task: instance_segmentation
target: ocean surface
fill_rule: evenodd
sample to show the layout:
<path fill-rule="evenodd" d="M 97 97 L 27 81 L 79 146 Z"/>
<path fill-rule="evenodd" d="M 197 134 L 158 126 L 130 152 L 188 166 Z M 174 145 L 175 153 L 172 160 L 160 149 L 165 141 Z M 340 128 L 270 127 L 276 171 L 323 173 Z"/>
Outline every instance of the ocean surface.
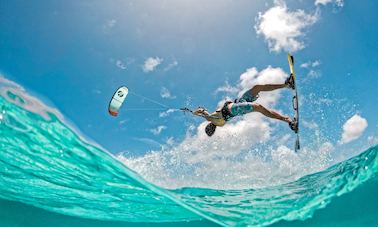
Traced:
<path fill-rule="evenodd" d="M 167 189 L 148 182 L 100 146 L 89 142 L 85 139 L 63 120 L 63 116 L 55 109 L 47 106 L 14 83 L 3 78 L 0 94 L 0 226 L 146 226 L 244 226 L 248 225 L 257 226 L 274 224 L 278 226 L 301 226 L 305 224 L 311 226 L 346 226 L 369 226 L 378 225 L 378 200 L 375 194 L 378 190 L 378 145 L 373 146 L 366 150 L 362 150 L 359 155 L 318 172 L 306 175 L 292 181 L 267 187 L 236 189 L 218 189 L 191 187 Z"/>

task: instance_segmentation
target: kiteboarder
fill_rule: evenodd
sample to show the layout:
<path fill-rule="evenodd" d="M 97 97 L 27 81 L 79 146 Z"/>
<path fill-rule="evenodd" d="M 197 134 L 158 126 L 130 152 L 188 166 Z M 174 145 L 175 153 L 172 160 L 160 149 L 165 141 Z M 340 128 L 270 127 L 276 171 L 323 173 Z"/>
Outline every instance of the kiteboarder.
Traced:
<path fill-rule="evenodd" d="M 193 111 L 189 111 L 194 115 L 203 117 L 210 122 L 205 128 L 205 131 L 208 136 L 212 136 L 215 131 L 217 126 L 222 127 L 230 120 L 234 117 L 243 115 L 249 113 L 254 112 L 258 112 L 270 118 L 276 119 L 288 123 L 291 129 L 295 131 L 297 126 L 297 123 L 295 119 L 292 120 L 290 117 L 282 115 L 273 110 L 267 109 L 262 104 L 254 103 L 258 98 L 260 92 L 267 91 L 271 91 L 279 89 L 286 88 L 295 89 L 295 83 L 292 74 L 286 79 L 284 84 L 274 84 L 256 85 L 251 88 L 244 93 L 241 97 L 236 99 L 233 101 L 226 101 L 223 106 L 214 112 L 210 114 L 204 107 L 200 107 Z"/>
<path fill-rule="evenodd" d="M 205 108 L 200 107 L 193 111 L 187 108 L 179 108 L 185 112 L 190 112 L 195 115 L 203 117 L 210 122 L 205 128 L 205 131 L 208 136 L 213 136 L 217 126 L 222 127 L 230 120 L 235 117 L 238 116 L 253 112 L 258 112 L 270 118 L 276 119 L 288 123 L 291 129 L 297 134 L 297 138 L 295 148 L 296 152 L 300 148 L 299 144 L 298 127 L 299 112 L 298 107 L 297 90 L 295 85 L 294 58 L 288 53 L 288 58 L 290 69 L 290 75 L 283 84 L 274 84 L 256 85 L 245 92 L 241 97 L 236 99 L 233 101 L 226 101 L 221 108 L 210 114 Z M 254 103 L 258 98 L 260 92 L 278 90 L 276 89 L 289 88 L 295 93 L 293 96 L 293 108 L 295 112 L 295 115 L 293 119 L 287 116 L 282 115 L 275 111 L 265 108 L 262 104 Z M 126 98 L 126 97 L 130 91 L 126 86 L 121 86 L 114 94 L 109 104 L 108 112 L 113 116 L 117 116 L 119 110 Z M 170 110 L 171 108 L 152 99 L 133 93 L 135 95 L 150 101 L 161 106 L 166 109 Z M 172 109 L 175 110 L 180 110 L 178 109 Z"/>

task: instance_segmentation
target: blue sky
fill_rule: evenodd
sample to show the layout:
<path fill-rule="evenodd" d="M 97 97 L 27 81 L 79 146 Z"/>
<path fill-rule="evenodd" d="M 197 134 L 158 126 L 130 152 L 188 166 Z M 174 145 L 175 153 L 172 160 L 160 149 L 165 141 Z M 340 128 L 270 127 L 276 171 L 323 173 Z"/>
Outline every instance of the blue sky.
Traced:
<path fill-rule="evenodd" d="M 131 108 L 161 108 L 155 104 L 136 96 L 130 95 L 119 116 L 115 119 L 107 114 L 107 106 L 113 92 L 121 85 L 126 85 L 134 92 L 153 99 L 173 108 L 188 105 L 192 107 L 203 105 L 213 110 L 222 98 L 236 96 L 235 92 L 215 92 L 227 87 L 235 89 L 242 88 L 240 76 L 254 66 L 259 73 L 270 66 L 288 71 L 286 54 L 290 49 L 296 58 L 298 81 L 303 99 L 301 105 L 303 120 L 308 124 L 302 130 L 305 143 L 311 141 L 314 127 L 320 129 L 322 138 L 335 147 L 342 139 L 343 125 L 356 114 L 368 123 L 361 131 L 356 133 L 362 142 L 377 141 L 378 116 L 377 111 L 378 93 L 376 87 L 378 83 L 378 13 L 378 1 L 324 1 L 272 1 L 142 1 L 3 1 L 0 6 L 0 71 L 2 75 L 22 85 L 30 92 L 36 94 L 54 105 L 86 135 L 113 153 L 126 151 L 131 155 L 140 156 L 151 150 L 160 149 L 161 145 L 184 142 L 189 130 L 195 131 L 202 121 L 187 115 L 175 112 L 166 117 L 158 116 L 163 111 L 132 111 Z M 274 7 L 283 11 L 284 15 L 298 19 L 295 23 L 302 22 L 290 34 L 297 45 L 285 44 L 269 27 L 270 16 L 266 13 Z M 272 107 L 289 114 L 290 97 L 286 90 L 283 95 Z M 258 27 L 264 22 L 265 14 L 268 28 Z M 147 61 L 151 64 L 149 69 L 144 68 Z M 287 125 L 281 129 L 289 133 Z M 360 127 L 361 119 L 357 119 L 357 126 Z"/>

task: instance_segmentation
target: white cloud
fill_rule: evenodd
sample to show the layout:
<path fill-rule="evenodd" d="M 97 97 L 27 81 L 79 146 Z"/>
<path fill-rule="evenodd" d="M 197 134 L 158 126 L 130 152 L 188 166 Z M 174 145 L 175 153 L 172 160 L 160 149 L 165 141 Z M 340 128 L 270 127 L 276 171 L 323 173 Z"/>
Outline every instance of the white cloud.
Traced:
<path fill-rule="evenodd" d="M 339 7 L 343 7 L 344 5 L 344 0 L 316 0 L 315 3 L 315 5 L 326 5 L 332 3 L 333 3 L 337 6 Z"/>
<path fill-rule="evenodd" d="M 163 98 L 170 99 L 175 99 L 176 97 L 175 95 L 174 97 L 166 87 L 162 87 L 160 92 L 160 96 Z"/>
<path fill-rule="evenodd" d="M 315 79 L 321 77 L 321 75 L 320 71 L 310 70 L 307 75 L 307 78 L 305 79 Z"/>
<path fill-rule="evenodd" d="M 177 66 L 178 65 L 178 61 L 174 60 L 173 62 L 168 65 L 168 66 L 164 68 L 164 71 L 168 71 Z"/>
<path fill-rule="evenodd" d="M 236 94 L 239 92 L 239 89 L 236 87 L 230 85 L 228 81 L 226 81 L 224 86 L 222 86 L 216 89 L 215 94 L 220 93 L 226 93 L 231 95 Z"/>
<path fill-rule="evenodd" d="M 148 58 L 147 58 L 143 66 L 143 71 L 147 73 L 150 72 L 154 71 L 157 66 L 163 62 L 163 59 L 162 59 L 158 57 L 154 58 L 150 57 Z"/>
<path fill-rule="evenodd" d="M 121 69 L 124 70 L 126 69 L 126 64 L 124 63 L 120 60 L 116 60 L 116 66 Z"/>
<path fill-rule="evenodd" d="M 321 74 L 320 70 L 316 69 L 321 63 L 319 60 L 314 60 L 316 61 L 309 61 L 301 64 L 300 67 L 308 70 L 307 77 L 306 76 L 302 82 L 306 83 L 313 79 L 317 79 L 317 78 L 321 77 L 322 74 Z"/>
<path fill-rule="evenodd" d="M 169 116 L 169 114 L 177 111 L 177 109 L 169 109 L 163 112 L 161 112 L 159 113 L 159 117 L 165 117 Z"/>
<path fill-rule="evenodd" d="M 309 61 L 300 65 L 300 67 L 305 68 L 309 68 L 313 67 L 312 68 L 316 67 L 320 65 L 320 61 L 318 60 L 314 60 L 316 61 Z"/>
<path fill-rule="evenodd" d="M 318 16 L 317 12 L 313 14 L 306 14 L 303 10 L 289 11 L 286 5 L 283 1 L 275 1 L 275 6 L 269 9 L 263 13 L 259 12 L 259 16 L 257 17 L 256 22 L 255 29 L 258 35 L 263 35 L 268 44 L 270 51 L 280 52 L 281 50 L 293 52 L 303 49 L 305 46 L 302 40 L 300 39 L 304 37 L 304 30 L 313 24 L 318 20 Z"/>
<path fill-rule="evenodd" d="M 354 140 L 359 138 L 367 127 L 369 125 L 368 124 L 367 120 L 356 114 L 347 120 L 343 126 L 343 130 L 342 137 L 339 143 L 342 144 L 348 143 Z"/>
<path fill-rule="evenodd" d="M 163 125 L 158 126 L 157 128 L 151 129 L 150 130 L 151 133 L 155 135 L 159 135 L 163 130 L 167 129 L 167 127 Z"/>

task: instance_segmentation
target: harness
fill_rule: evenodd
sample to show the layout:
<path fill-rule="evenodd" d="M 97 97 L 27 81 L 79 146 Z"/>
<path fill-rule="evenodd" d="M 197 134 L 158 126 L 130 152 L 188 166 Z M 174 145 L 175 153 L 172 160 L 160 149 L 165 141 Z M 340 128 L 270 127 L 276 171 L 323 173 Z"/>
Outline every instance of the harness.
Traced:
<path fill-rule="evenodd" d="M 223 106 L 221 110 L 222 117 L 223 117 L 225 121 L 229 121 L 232 117 L 234 117 L 230 111 L 228 107 L 229 104 L 233 102 L 229 101 L 226 101 Z"/>

